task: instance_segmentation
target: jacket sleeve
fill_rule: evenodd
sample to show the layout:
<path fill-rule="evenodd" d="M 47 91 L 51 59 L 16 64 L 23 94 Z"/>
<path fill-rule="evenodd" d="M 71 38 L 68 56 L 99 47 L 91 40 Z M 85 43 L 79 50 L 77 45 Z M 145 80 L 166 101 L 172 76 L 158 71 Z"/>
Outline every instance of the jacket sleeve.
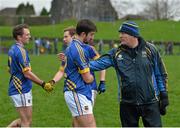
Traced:
<path fill-rule="evenodd" d="M 110 54 L 104 54 L 106 55 L 102 55 L 99 59 L 92 61 L 90 61 L 89 65 L 90 63 L 90 69 L 93 71 L 98 71 L 106 69 L 114 65 L 113 62 L 112 58 Z"/>
<path fill-rule="evenodd" d="M 157 65 L 159 69 L 159 71 L 161 75 L 163 82 L 163 86 L 161 87 L 160 85 L 159 90 L 162 91 L 167 91 L 168 87 L 168 76 L 166 68 L 164 63 L 161 57 L 160 58 L 160 54 L 158 52 L 157 59 Z"/>
<path fill-rule="evenodd" d="M 98 71 L 106 69 L 112 66 L 114 67 L 115 66 L 114 62 L 113 58 L 114 60 L 115 53 L 117 49 L 114 48 L 112 49 L 106 54 L 102 55 L 99 59 L 92 61 L 90 61 L 90 69 L 93 71 Z"/>
<path fill-rule="evenodd" d="M 153 57 L 154 61 L 154 73 L 157 85 L 157 87 L 159 91 L 160 92 L 167 91 L 167 83 L 168 77 L 164 62 L 163 61 L 158 51 L 157 50 L 156 48 L 155 51 L 155 56 Z"/>

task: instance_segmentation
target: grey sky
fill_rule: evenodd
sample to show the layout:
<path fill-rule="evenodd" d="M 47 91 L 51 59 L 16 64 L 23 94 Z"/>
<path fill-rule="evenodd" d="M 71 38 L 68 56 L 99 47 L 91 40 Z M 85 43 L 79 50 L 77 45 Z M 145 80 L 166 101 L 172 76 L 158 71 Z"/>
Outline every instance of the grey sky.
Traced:
<path fill-rule="evenodd" d="M 0 0 L 0 10 L 7 7 L 16 7 L 21 3 L 25 3 L 25 5 L 28 1 L 31 4 L 33 4 L 35 9 L 36 14 L 39 14 L 43 7 L 45 7 L 48 11 L 50 10 L 51 2 L 53 0 Z M 133 4 L 133 8 L 132 6 L 127 9 L 126 12 L 121 12 L 121 14 L 128 14 L 126 13 L 136 14 L 141 8 L 138 7 L 140 2 L 139 1 L 141 0 L 122 0 L 120 1 L 124 1 L 129 2 Z M 112 4 L 115 8 L 117 12 L 119 12 L 120 0 L 110 0 L 112 3 Z"/>

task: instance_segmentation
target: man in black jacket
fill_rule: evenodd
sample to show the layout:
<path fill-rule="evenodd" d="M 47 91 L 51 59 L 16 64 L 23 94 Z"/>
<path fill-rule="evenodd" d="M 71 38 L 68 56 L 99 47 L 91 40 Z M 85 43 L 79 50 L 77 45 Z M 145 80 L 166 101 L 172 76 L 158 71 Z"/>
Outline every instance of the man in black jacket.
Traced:
<path fill-rule="evenodd" d="M 141 116 L 143 123 L 145 127 L 160 127 L 162 126 L 160 114 L 165 115 L 166 111 L 166 107 L 169 103 L 168 99 L 168 95 L 166 86 L 167 82 L 167 74 L 162 60 L 155 46 L 151 44 L 146 42 L 140 37 L 138 25 L 134 22 L 128 21 L 122 24 L 119 30 L 120 34 L 119 34 L 121 45 L 116 49 L 110 50 L 108 54 L 104 55 L 96 61 L 91 61 L 90 66 L 91 70 L 102 70 L 107 68 L 113 66 L 116 70 L 119 83 L 119 95 L 121 95 L 120 106 L 120 115 L 123 128 L 124 127 L 135 127 L 139 126 L 139 120 Z"/>

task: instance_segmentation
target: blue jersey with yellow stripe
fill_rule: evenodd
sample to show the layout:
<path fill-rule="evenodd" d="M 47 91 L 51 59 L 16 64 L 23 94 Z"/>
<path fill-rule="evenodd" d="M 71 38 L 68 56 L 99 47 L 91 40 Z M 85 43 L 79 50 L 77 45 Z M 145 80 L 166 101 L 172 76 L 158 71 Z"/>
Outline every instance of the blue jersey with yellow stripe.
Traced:
<path fill-rule="evenodd" d="M 94 47 L 87 44 L 82 47 L 85 49 L 85 53 L 88 59 L 88 61 L 93 60 L 95 60 L 99 58 L 99 55 L 96 51 Z M 93 76 L 94 76 L 94 80 L 91 84 L 91 89 L 93 90 L 97 90 L 97 85 L 94 72 L 92 71 L 90 71 Z"/>
<path fill-rule="evenodd" d="M 85 44 L 84 44 L 78 40 L 73 40 L 70 44 L 66 49 L 65 53 L 66 57 L 65 66 L 64 73 L 65 71 L 64 91 L 70 91 L 68 90 L 74 91 L 81 94 L 86 96 L 87 98 L 87 99 L 91 100 L 92 95 L 91 90 L 91 84 L 86 84 L 81 75 L 82 74 L 90 71 L 89 66 L 89 60 L 87 52 L 84 48 L 87 45 Z"/>
<path fill-rule="evenodd" d="M 8 63 L 9 71 L 11 75 L 9 83 L 9 88 L 8 92 L 10 96 L 12 95 L 26 93 L 30 91 L 32 87 L 32 82 L 24 76 L 23 72 L 28 71 L 26 70 L 31 70 L 30 61 L 28 54 L 28 52 L 24 49 L 22 45 L 18 43 L 16 43 L 9 49 L 8 56 Z"/>

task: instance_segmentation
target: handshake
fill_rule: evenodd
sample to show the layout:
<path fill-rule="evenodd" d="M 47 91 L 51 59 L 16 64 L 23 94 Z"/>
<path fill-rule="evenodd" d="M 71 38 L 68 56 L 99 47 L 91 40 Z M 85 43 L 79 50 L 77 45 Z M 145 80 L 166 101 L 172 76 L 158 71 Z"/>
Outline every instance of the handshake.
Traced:
<path fill-rule="evenodd" d="M 50 82 L 43 82 L 41 85 L 42 88 L 47 92 L 52 92 L 54 88 L 55 81 L 53 80 L 48 81 Z"/>

